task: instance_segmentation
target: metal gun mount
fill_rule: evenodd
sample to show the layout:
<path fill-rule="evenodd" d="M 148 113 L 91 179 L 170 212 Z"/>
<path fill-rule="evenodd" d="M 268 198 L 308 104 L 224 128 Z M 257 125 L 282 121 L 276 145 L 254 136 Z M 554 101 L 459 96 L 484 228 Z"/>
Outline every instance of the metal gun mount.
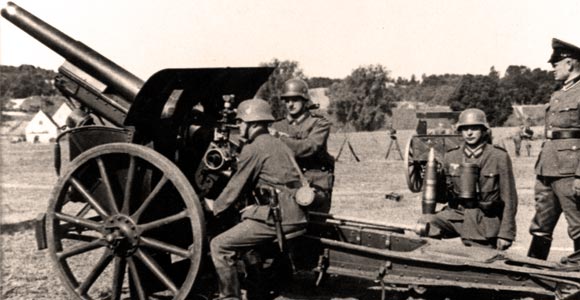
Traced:
<path fill-rule="evenodd" d="M 235 157 L 240 144 L 230 134 L 235 130 L 232 115 L 236 102 L 231 100 L 252 98 L 271 73 L 273 68 L 165 69 L 143 81 L 90 48 L 59 31 L 10 1 L 1 12 L 2 16 L 65 58 L 66 62 L 59 70 L 56 86 L 77 108 L 77 122 L 70 122 L 73 127 L 60 135 L 68 138 L 70 161 L 53 189 L 46 214 L 37 224 L 36 230 L 39 248 L 47 248 L 56 271 L 67 290 L 75 299 L 125 298 L 145 300 L 155 296 L 171 299 L 187 299 L 190 293 L 205 293 L 208 297 L 215 282 L 206 243 L 220 230 L 212 214 L 205 210 L 200 199 L 216 197 L 229 179 L 227 169 L 235 167 Z M 283 248 L 294 257 L 295 269 L 318 273 L 317 286 L 334 274 L 362 280 L 365 286 L 423 291 L 433 287 L 443 287 L 519 293 L 526 296 L 548 295 L 563 299 L 578 297 L 580 292 L 580 272 L 577 264 L 562 264 L 515 256 L 489 249 L 465 248 L 447 242 L 421 237 L 426 228 L 313 213 L 305 234 L 285 237 L 288 245 Z M 60 169 L 60 146 L 55 165 Z"/>

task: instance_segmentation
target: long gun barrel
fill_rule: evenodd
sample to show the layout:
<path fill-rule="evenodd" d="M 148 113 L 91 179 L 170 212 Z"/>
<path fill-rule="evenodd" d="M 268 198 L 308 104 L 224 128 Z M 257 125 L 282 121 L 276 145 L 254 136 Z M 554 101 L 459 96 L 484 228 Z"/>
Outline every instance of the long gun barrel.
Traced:
<path fill-rule="evenodd" d="M 130 107 L 145 83 L 142 80 L 102 55 L 80 42 L 75 40 L 13 3 L 8 2 L 6 7 L 1 10 L 1 15 L 6 19 L 63 57 L 67 60 L 59 69 L 59 74 L 55 81 L 55 86 L 67 97 L 75 99 L 98 116 L 118 126 L 123 126 Z"/>
<path fill-rule="evenodd" d="M 2 16 L 21 29 L 63 57 L 68 61 L 92 76 L 113 88 L 117 93 L 131 103 L 141 88 L 143 84 L 142 80 L 118 65 L 82 43 L 73 39 L 15 4 L 9 1 L 6 7 L 1 10 Z"/>

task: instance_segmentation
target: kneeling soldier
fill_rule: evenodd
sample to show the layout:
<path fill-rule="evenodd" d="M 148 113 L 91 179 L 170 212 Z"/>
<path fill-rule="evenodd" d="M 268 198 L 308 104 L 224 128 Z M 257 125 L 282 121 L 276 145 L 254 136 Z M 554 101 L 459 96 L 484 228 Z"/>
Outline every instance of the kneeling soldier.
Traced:
<path fill-rule="evenodd" d="M 251 99 L 240 103 L 236 117 L 240 123 L 240 136 L 247 139 L 248 143 L 244 146 L 239 157 L 237 170 L 233 175 L 226 187 L 215 201 L 213 209 L 214 215 L 218 215 L 223 212 L 245 193 L 262 188 L 276 190 L 278 203 L 280 210 L 280 224 L 284 234 L 295 232 L 305 228 L 306 222 L 306 216 L 302 209 L 293 198 L 294 189 L 300 185 L 300 177 L 297 170 L 292 164 L 293 153 L 282 141 L 268 134 L 268 124 L 274 120 L 269 104 L 265 101 L 260 99 Z M 213 238 L 210 244 L 211 255 L 219 280 L 220 299 L 240 299 L 240 287 L 236 265 L 239 252 L 243 250 L 248 250 L 260 244 L 271 243 L 277 238 L 276 225 L 272 216 L 270 203 L 259 203 L 246 207 L 242 212 L 242 222 Z"/>
<path fill-rule="evenodd" d="M 432 215 L 424 215 L 421 220 L 430 224 L 429 236 L 437 238 L 451 238 L 459 236 L 466 246 L 481 246 L 504 250 L 510 247 L 516 235 L 515 215 L 517 208 L 517 195 L 511 161 L 508 154 L 503 148 L 487 143 L 490 129 L 484 112 L 478 109 L 467 109 L 460 114 L 456 129 L 463 135 L 464 144 L 446 151 L 443 160 L 443 172 L 445 176 L 446 190 L 438 194 L 438 201 L 449 203 L 442 210 Z"/>

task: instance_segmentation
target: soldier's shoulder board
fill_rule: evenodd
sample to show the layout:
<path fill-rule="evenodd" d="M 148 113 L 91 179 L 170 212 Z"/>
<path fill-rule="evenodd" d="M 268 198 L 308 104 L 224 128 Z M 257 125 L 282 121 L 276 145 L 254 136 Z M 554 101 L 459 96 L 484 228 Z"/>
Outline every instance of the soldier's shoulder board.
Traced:
<path fill-rule="evenodd" d="M 493 147 L 503 151 L 506 152 L 508 151 L 502 146 L 497 144 L 493 144 Z"/>
<path fill-rule="evenodd" d="M 457 145 L 448 149 L 447 150 L 446 152 L 451 152 L 459 149 L 462 147 L 459 145 Z"/>

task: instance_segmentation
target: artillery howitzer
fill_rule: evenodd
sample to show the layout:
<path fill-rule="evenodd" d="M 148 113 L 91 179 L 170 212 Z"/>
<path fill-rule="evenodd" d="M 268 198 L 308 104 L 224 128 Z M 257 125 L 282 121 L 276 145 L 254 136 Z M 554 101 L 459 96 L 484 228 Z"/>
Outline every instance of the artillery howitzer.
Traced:
<path fill-rule="evenodd" d="M 207 292 L 215 284 L 205 285 L 213 272 L 207 249 L 208 240 L 220 230 L 220 225 L 204 207 L 204 199 L 215 199 L 235 168 L 235 161 L 241 145 L 236 141 L 232 117 L 237 99 L 251 98 L 273 70 L 265 68 L 166 69 L 158 72 L 144 82 L 98 53 L 69 37 L 10 2 L 1 15 L 67 59 L 54 83 L 76 108 L 70 129 L 60 135 L 68 138 L 70 160 L 53 190 L 46 215 L 36 226 L 38 248 L 47 248 L 60 277 L 70 293 L 80 299 L 122 299 L 128 294 L 133 299 L 167 298 L 186 299 L 191 292 Z M 295 270 L 315 272 L 319 286 L 329 274 L 367 280 L 368 286 L 385 290 L 390 288 L 422 291 L 429 287 L 450 287 L 514 292 L 529 295 L 555 295 L 561 298 L 576 295 L 580 290 L 580 275 L 577 268 L 565 268 L 556 263 L 540 261 L 487 249 L 454 247 L 446 242 L 424 238 L 410 233 L 425 233 L 426 227 L 415 227 L 312 213 L 310 224 L 303 236 L 288 238 L 287 250 L 293 253 Z M 60 147 L 56 147 L 55 165 L 60 172 Z"/>
<path fill-rule="evenodd" d="M 409 190 L 416 193 L 421 191 L 425 177 L 425 172 L 429 151 L 431 148 L 435 149 L 435 156 L 438 161 L 442 158 L 444 153 L 448 150 L 460 144 L 462 140 L 461 135 L 449 128 L 442 131 L 437 131 L 443 128 L 432 129 L 428 130 L 429 120 L 442 119 L 446 119 L 455 123 L 459 115 L 459 112 L 417 112 L 416 114 L 418 121 L 416 132 L 409 140 L 406 145 L 404 157 L 404 163 L 407 169 L 406 180 Z"/>

